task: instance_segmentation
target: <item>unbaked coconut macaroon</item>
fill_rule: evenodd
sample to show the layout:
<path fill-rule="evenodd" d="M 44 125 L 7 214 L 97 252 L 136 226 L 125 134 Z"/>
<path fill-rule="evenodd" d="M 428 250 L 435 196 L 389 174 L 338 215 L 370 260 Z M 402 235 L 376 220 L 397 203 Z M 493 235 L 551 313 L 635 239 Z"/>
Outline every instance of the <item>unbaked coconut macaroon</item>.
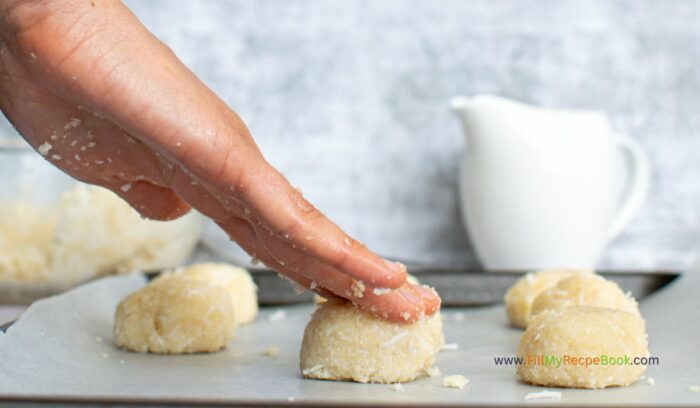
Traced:
<path fill-rule="evenodd" d="M 545 310 L 559 310 L 573 306 L 594 306 L 622 310 L 640 316 L 638 305 L 635 299 L 629 295 L 624 293 L 616 283 L 594 274 L 579 274 L 559 281 L 556 285 L 540 293 L 532 303 L 531 317 Z"/>
<path fill-rule="evenodd" d="M 398 324 L 387 322 L 363 310 L 349 302 L 337 300 L 329 300 L 318 305 L 305 329 L 300 355 L 300 364 L 303 377 L 319 379 L 380 383 L 394 383 L 411 381 L 420 376 L 428 373 L 440 348 L 444 342 L 441 319 L 439 313 L 411 324 Z"/>
<path fill-rule="evenodd" d="M 535 385 L 580 388 L 600 388 L 629 385 L 639 379 L 646 369 L 646 365 L 634 365 L 634 359 L 649 357 L 644 321 L 637 315 L 614 309 L 585 306 L 575 306 L 560 310 L 547 310 L 533 316 L 521 338 L 516 356 L 523 358 L 524 364 L 518 366 L 517 371 L 521 379 Z"/>
<path fill-rule="evenodd" d="M 195 280 L 171 278 L 172 279 L 158 279 L 128 296 L 120 302 L 116 310 L 114 330 L 117 346 L 139 352 L 175 354 L 211 352 L 223 349 L 232 338 L 236 324 L 234 310 L 228 292 L 222 287 Z"/>
<path fill-rule="evenodd" d="M 188 267 L 180 269 L 174 272 L 162 275 L 157 279 L 178 278 L 182 278 L 196 280 L 223 287 L 229 295 L 234 309 L 237 324 L 245 324 L 254 320 L 258 312 L 257 288 L 250 274 L 247 270 L 224 263 L 202 263 L 192 265 Z"/>
<path fill-rule="evenodd" d="M 504 299 L 508 319 L 512 326 L 523 328 L 527 326 L 531 311 L 532 302 L 540 293 L 549 288 L 556 285 L 560 280 L 570 277 L 576 274 L 592 274 L 593 272 L 589 270 L 567 269 L 552 269 L 528 273 L 517 281 L 505 294 Z"/>

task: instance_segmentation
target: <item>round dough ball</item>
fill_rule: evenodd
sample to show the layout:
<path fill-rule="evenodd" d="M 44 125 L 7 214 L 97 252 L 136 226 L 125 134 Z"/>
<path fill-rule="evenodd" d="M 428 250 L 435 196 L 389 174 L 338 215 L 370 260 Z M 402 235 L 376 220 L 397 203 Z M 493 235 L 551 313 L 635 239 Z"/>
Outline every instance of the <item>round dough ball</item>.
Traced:
<path fill-rule="evenodd" d="M 507 314 L 509 321 L 514 327 L 526 328 L 529 319 L 533 300 L 543 291 L 555 285 L 561 280 L 581 273 L 592 274 L 591 270 L 563 269 L 552 269 L 528 273 L 517 281 L 505 294 L 504 299 Z"/>
<path fill-rule="evenodd" d="M 209 283 L 213 285 L 222 286 L 229 294 L 235 311 L 236 323 L 241 324 L 249 323 L 254 320 L 258 313 L 257 288 L 250 274 L 247 270 L 224 263 L 200 263 L 188 267 L 175 274 L 180 274 L 184 277 Z"/>
<path fill-rule="evenodd" d="M 634 298 L 624 293 L 616 283 L 594 274 L 582 274 L 573 276 L 559 281 L 555 286 L 548 289 L 539 294 L 532 303 L 531 316 L 546 310 L 558 310 L 573 306 L 593 306 L 620 310 L 640 316 L 638 305 Z"/>
<path fill-rule="evenodd" d="M 216 351 L 225 347 L 232 338 L 236 324 L 234 310 L 228 293 L 221 287 L 213 286 L 204 282 L 188 279 L 157 279 L 139 290 L 131 294 L 121 301 L 116 310 L 114 332 L 118 346 L 134 351 L 143 352 L 178 354 Z"/>
<path fill-rule="evenodd" d="M 328 301 L 318 305 L 305 329 L 300 355 L 300 364 L 302 373 L 305 377 L 318 379 L 381 383 L 393 383 L 410 381 L 421 375 L 425 374 L 434 362 L 437 353 L 444 342 L 440 313 L 412 324 L 395 324 L 380 319 L 348 302 Z"/>
<path fill-rule="evenodd" d="M 524 359 L 524 364 L 517 367 L 518 375 L 526 382 L 536 385 L 579 388 L 600 388 L 629 385 L 639 379 L 646 369 L 646 365 L 632 365 L 634 357 L 649 357 L 644 321 L 640 317 L 624 311 L 587 306 L 575 306 L 562 310 L 554 311 L 548 310 L 533 316 L 520 341 L 517 356 Z M 546 365 L 543 359 L 549 356 L 562 359 L 559 368 L 555 362 Z M 630 364 L 623 364 L 622 360 L 626 355 Z"/>

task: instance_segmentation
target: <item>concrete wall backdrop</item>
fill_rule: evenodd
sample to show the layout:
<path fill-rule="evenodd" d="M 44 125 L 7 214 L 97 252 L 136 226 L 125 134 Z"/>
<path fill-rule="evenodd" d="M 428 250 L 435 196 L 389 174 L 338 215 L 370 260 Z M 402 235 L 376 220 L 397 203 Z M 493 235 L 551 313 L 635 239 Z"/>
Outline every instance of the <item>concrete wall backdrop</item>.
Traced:
<path fill-rule="evenodd" d="M 310 200 L 353 235 L 381 253 L 418 260 L 475 265 L 458 212 L 457 169 L 463 143 L 460 127 L 447 108 L 448 97 L 457 94 L 494 93 L 550 107 L 601 109 L 609 114 L 616 128 L 639 139 L 649 152 L 654 168 L 649 202 L 630 226 L 607 250 L 599 265 L 608 268 L 682 268 L 688 264 L 700 242 L 700 1 L 606 0 L 407 1 L 218 0 L 198 1 L 133 0 L 126 3 L 158 37 L 165 41 L 192 70 L 244 118 L 268 159 L 300 187 Z"/>

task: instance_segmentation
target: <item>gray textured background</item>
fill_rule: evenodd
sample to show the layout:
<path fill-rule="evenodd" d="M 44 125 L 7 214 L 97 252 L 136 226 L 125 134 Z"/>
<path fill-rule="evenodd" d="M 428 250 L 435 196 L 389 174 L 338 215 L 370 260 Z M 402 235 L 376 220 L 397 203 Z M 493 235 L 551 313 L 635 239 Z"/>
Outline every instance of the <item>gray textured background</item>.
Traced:
<path fill-rule="evenodd" d="M 456 94 L 495 93 L 537 104 L 556 107 L 601 109 L 609 114 L 616 128 L 639 139 L 649 152 L 654 169 L 649 202 L 627 230 L 609 247 L 600 266 L 612 268 L 679 268 L 687 265 L 700 239 L 700 65 L 700 1 L 511 1 L 310 1 L 263 0 L 253 1 L 131 1 L 126 2 L 146 25 L 245 119 L 266 157 L 302 189 L 307 197 L 349 232 L 381 253 L 416 259 L 475 264 L 459 217 L 455 178 L 463 144 L 461 130 L 446 105 L 449 97 Z"/>

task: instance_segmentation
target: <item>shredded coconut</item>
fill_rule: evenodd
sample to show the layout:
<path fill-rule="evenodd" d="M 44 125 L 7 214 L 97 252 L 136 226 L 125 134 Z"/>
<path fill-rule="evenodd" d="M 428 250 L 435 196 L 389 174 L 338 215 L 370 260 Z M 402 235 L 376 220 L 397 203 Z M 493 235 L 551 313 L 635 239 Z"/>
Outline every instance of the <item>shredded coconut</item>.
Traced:
<path fill-rule="evenodd" d="M 360 298 L 364 297 L 365 286 L 363 282 L 358 280 L 353 280 L 351 287 L 352 293 L 355 297 Z"/>
<path fill-rule="evenodd" d="M 448 343 L 446 344 L 445 344 L 440 347 L 440 351 L 452 351 L 460 349 L 458 343 Z"/>
<path fill-rule="evenodd" d="M 120 187 L 121 191 L 126 192 L 130 190 L 132 186 L 131 183 L 125 183 Z"/>
<path fill-rule="evenodd" d="M 390 347 L 397 343 L 409 334 L 410 333 L 406 330 L 402 330 L 402 331 L 388 340 L 382 343 L 381 343 L 379 347 L 382 348 Z"/>
<path fill-rule="evenodd" d="M 429 377 L 435 377 L 440 375 L 441 373 L 438 367 L 434 366 L 427 368 L 426 372 Z"/>
<path fill-rule="evenodd" d="M 276 356 L 279 354 L 279 349 L 280 348 L 272 346 L 274 347 L 269 347 L 265 349 L 261 352 L 262 355 L 271 357 Z"/>
<path fill-rule="evenodd" d="M 52 148 L 53 147 L 50 143 L 46 142 L 45 142 L 38 147 L 38 151 L 41 155 L 45 156 L 49 154 L 48 153 Z"/>
<path fill-rule="evenodd" d="M 561 392 L 545 390 L 546 391 L 528 393 L 524 398 L 526 401 L 533 400 L 547 399 L 556 400 L 561 400 Z"/>
<path fill-rule="evenodd" d="M 468 384 L 470 380 L 466 378 L 462 375 L 452 375 L 450 376 L 445 376 L 443 379 L 443 387 L 450 388 L 457 388 L 462 389 Z"/>
<path fill-rule="evenodd" d="M 302 374 L 305 375 L 307 375 L 316 371 L 323 368 L 323 365 L 319 365 L 321 364 L 310 367 L 312 368 L 302 370 Z"/>
<path fill-rule="evenodd" d="M 269 321 L 278 321 L 286 318 L 286 313 L 283 309 L 279 309 L 267 317 Z"/>
<path fill-rule="evenodd" d="M 403 392 L 404 390 L 404 389 L 401 383 L 395 383 L 390 386 L 390 388 L 392 391 Z"/>
<path fill-rule="evenodd" d="M 68 130 L 69 129 L 78 127 L 81 123 L 81 120 L 78 118 L 71 118 L 69 122 L 64 126 L 64 129 Z"/>
<path fill-rule="evenodd" d="M 374 288 L 373 290 L 373 294 L 379 296 L 384 295 L 392 291 L 388 288 Z"/>
<path fill-rule="evenodd" d="M 59 155 L 56 154 L 52 155 L 52 159 L 56 160 L 58 161 L 62 159 L 63 158 Z"/>

